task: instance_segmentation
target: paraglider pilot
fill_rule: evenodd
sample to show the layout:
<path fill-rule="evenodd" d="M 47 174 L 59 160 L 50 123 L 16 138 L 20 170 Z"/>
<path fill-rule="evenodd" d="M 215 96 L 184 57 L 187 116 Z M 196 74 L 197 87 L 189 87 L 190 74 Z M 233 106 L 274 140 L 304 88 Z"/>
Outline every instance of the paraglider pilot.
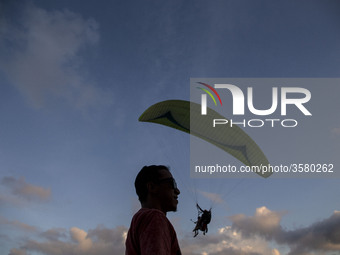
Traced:
<path fill-rule="evenodd" d="M 211 220 L 211 209 L 209 210 L 210 211 L 201 209 L 201 208 L 197 203 L 196 206 L 198 210 L 198 217 L 197 221 L 194 222 L 196 225 L 194 229 L 193 228 L 194 236 L 195 237 L 197 236 L 199 232 L 197 231 L 201 230 L 203 233 L 204 236 L 208 231 L 208 227 L 207 227 Z"/>

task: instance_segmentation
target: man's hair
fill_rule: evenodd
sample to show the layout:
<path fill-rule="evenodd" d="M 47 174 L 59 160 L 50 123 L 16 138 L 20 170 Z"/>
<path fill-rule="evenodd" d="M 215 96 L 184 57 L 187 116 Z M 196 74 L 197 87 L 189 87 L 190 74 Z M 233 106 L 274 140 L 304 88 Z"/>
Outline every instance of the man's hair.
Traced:
<path fill-rule="evenodd" d="M 165 170 L 169 171 L 169 168 L 163 165 L 151 165 L 149 166 L 144 166 L 137 175 L 137 176 L 135 180 L 135 187 L 138 198 L 140 202 L 145 202 L 148 192 L 147 187 L 147 183 L 150 182 L 155 182 L 155 183 L 159 180 L 160 174 L 159 175 L 160 170 Z"/>

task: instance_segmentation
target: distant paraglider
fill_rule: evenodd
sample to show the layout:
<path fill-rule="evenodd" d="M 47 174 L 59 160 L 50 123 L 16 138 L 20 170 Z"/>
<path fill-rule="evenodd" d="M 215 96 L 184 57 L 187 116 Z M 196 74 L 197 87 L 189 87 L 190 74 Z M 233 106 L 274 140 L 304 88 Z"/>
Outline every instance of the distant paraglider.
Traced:
<path fill-rule="evenodd" d="M 203 210 L 197 203 L 196 206 L 198 210 L 198 216 L 197 221 L 194 222 L 196 225 L 194 229 L 193 228 L 194 236 L 195 238 L 198 234 L 200 229 L 203 233 L 204 236 L 208 231 L 208 224 L 210 223 L 211 219 L 211 207 L 209 211 L 207 210 Z"/>

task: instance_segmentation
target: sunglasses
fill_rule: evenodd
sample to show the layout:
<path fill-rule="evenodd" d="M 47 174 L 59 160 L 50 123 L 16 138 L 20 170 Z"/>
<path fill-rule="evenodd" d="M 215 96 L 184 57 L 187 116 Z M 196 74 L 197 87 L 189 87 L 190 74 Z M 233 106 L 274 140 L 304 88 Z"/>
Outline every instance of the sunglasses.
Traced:
<path fill-rule="evenodd" d="M 162 179 L 157 181 L 158 184 L 163 183 L 168 183 L 170 184 L 172 189 L 177 189 L 177 184 L 174 178 L 171 177 L 169 178 Z"/>

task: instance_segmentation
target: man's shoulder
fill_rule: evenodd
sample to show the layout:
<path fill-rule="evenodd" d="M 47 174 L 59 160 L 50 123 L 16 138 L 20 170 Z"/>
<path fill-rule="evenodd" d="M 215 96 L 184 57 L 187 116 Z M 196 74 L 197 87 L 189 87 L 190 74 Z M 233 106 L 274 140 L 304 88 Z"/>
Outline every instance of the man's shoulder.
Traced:
<path fill-rule="evenodd" d="M 172 226 L 170 222 L 167 218 L 164 212 L 161 211 L 157 209 L 154 209 L 142 208 L 134 215 L 131 224 L 131 228 L 138 232 L 144 231 L 147 229 L 153 229 L 151 230 L 159 229 L 163 229 L 163 230 L 167 229 L 171 231 L 171 232 L 174 231 Z"/>
<path fill-rule="evenodd" d="M 161 227 L 172 228 L 172 225 L 166 216 L 165 213 L 157 209 L 142 208 L 133 216 L 132 223 L 135 226 L 143 227 L 150 226 L 156 226 Z"/>

